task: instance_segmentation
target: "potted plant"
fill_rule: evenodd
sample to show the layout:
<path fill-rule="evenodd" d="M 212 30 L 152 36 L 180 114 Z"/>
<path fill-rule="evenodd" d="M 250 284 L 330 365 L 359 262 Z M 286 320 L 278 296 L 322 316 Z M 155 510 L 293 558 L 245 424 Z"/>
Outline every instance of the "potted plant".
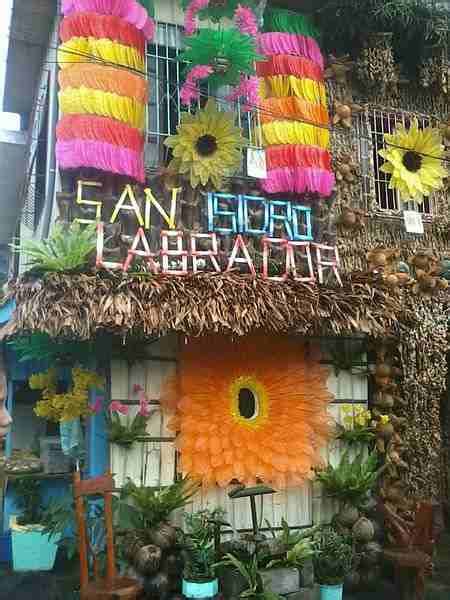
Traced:
<path fill-rule="evenodd" d="M 218 580 L 215 573 L 218 558 L 216 546 L 214 542 L 218 523 L 223 522 L 223 512 L 220 508 L 213 511 L 205 510 L 185 515 L 186 534 L 185 539 L 185 562 L 182 586 L 183 595 L 189 598 L 211 598 L 218 594 Z"/>
<path fill-rule="evenodd" d="M 352 570 L 353 551 L 352 544 L 330 527 L 321 531 L 316 540 L 316 551 L 314 559 L 314 564 L 316 579 L 320 586 L 320 600 L 342 600 L 344 578 Z"/>
<path fill-rule="evenodd" d="M 40 480 L 32 476 L 23 475 L 14 479 L 13 486 L 16 496 L 17 504 L 22 513 L 11 525 L 12 539 L 12 549 L 13 567 L 15 571 L 40 571 L 51 570 L 54 564 L 59 536 L 55 535 L 53 539 L 49 539 L 45 533 L 42 521 L 43 510 L 41 499 Z"/>
<path fill-rule="evenodd" d="M 231 567 L 245 583 L 245 589 L 238 595 L 241 599 L 266 600 L 281 600 L 282 597 L 275 593 L 265 587 L 264 581 L 261 576 L 258 558 L 256 554 L 246 560 L 241 560 L 232 554 L 228 552 L 217 566 Z"/>

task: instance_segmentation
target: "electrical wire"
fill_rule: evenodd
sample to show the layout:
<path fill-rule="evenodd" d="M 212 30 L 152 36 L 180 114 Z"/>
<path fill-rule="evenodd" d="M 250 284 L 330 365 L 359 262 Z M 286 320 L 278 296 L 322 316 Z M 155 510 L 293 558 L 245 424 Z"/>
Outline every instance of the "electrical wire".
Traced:
<path fill-rule="evenodd" d="M 40 44 L 33 44 L 81 58 L 86 58 L 86 61 L 77 61 L 76 64 L 90 64 L 95 63 L 128 71 L 138 75 L 144 77 L 148 80 L 154 80 L 158 83 L 171 83 L 170 78 L 166 78 L 158 74 L 152 74 L 122 63 L 108 61 L 100 57 L 87 52 L 66 49 L 60 46 L 56 46 Z M 343 131 L 338 128 L 311 120 L 289 116 L 286 116 L 281 120 L 289 122 L 294 122 L 313 126 L 330 131 Z M 448 164 L 450 164 L 450 158 L 433 156 L 413 149 L 398 145 L 393 144 L 384 140 L 385 145 L 393 147 L 405 151 L 413 151 L 418 155 Z M 209 92 L 205 92 L 193 85 L 190 89 L 198 92 L 200 96 L 206 99 L 213 98 L 217 103 L 229 105 L 230 102 L 224 98 L 215 95 Z M 279 113 L 276 113 L 256 104 L 248 103 L 244 105 L 252 110 L 270 117 L 280 117 Z M 74 64 L 74 61 L 50 61 L 46 60 L 43 64 Z M 357 139 L 364 139 L 368 141 L 373 141 L 370 136 L 359 135 Z M 443 124 L 447 122 L 434 116 L 433 119 Z"/>

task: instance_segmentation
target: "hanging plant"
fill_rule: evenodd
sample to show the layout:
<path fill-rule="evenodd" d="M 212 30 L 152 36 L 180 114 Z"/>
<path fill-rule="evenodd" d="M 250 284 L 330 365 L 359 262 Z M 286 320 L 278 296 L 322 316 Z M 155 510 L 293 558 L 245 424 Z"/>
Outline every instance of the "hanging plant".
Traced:
<path fill-rule="evenodd" d="M 448 174 L 442 163 L 444 156 L 444 147 L 441 142 L 441 137 L 439 131 L 431 128 L 419 129 L 417 120 L 413 120 L 409 129 L 399 125 L 394 134 L 385 134 L 384 139 L 388 148 L 379 151 L 379 155 L 386 161 L 379 170 L 391 175 L 389 188 L 397 190 L 402 198 L 408 201 L 422 202 L 424 197 L 429 195 L 434 191 L 441 189 Z"/>
<path fill-rule="evenodd" d="M 191 66 L 206 65 L 212 68 L 212 73 L 204 80 L 213 88 L 226 85 L 234 86 L 240 84 L 241 74 L 254 75 L 254 62 L 261 59 L 257 52 L 255 38 L 241 33 L 235 29 L 220 30 L 202 29 L 196 36 L 186 39 L 186 50 L 180 54 L 179 61 L 191 63 Z"/>
<path fill-rule="evenodd" d="M 398 80 L 398 75 L 393 52 L 392 41 L 393 33 L 372 33 L 368 37 L 365 45 L 356 63 L 356 73 L 360 81 L 366 86 L 376 88 L 377 93 L 384 96 L 389 89 L 393 91 Z"/>
<path fill-rule="evenodd" d="M 214 100 L 209 100 L 205 108 L 193 115 L 189 113 L 182 113 L 181 122 L 177 129 L 178 133 L 167 138 L 164 143 L 173 150 L 173 158 L 169 166 L 170 169 L 188 177 L 193 188 L 200 184 L 204 186 L 211 182 L 219 190 L 224 177 L 233 175 L 239 167 L 241 159 L 241 150 L 245 143 L 240 131 L 234 124 L 235 117 L 233 113 L 218 111 Z"/>
<path fill-rule="evenodd" d="M 88 403 L 89 389 L 102 388 L 104 383 L 102 378 L 94 372 L 77 368 L 72 368 L 72 384 L 67 392 L 63 393 L 58 393 L 58 378 L 56 369 L 52 368 L 47 371 L 39 374 L 32 375 L 29 379 L 29 385 L 32 390 L 42 390 L 42 400 L 38 401 L 34 410 L 35 414 L 39 417 L 56 422 L 64 422 L 73 420 L 77 418 L 91 416 L 93 411 Z"/>
<path fill-rule="evenodd" d="M 218 22 L 225 18 L 232 19 L 236 11 L 239 6 L 244 7 L 256 8 L 258 4 L 258 0 L 181 0 L 180 4 L 185 13 L 190 13 L 193 17 L 197 15 L 200 20 L 210 20 L 214 22 Z"/>

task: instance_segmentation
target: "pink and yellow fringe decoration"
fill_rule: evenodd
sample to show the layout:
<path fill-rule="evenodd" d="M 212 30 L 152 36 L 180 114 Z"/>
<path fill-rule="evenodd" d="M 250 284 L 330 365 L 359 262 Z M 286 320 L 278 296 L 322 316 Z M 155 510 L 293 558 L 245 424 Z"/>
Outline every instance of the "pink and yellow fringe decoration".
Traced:
<path fill-rule="evenodd" d="M 311 193 L 326 197 L 330 196 L 335 184 L 335 178 L 331 168 L 331 159 L 329 151 L 330 134 L 328 129 L 329 118 L 324 80 L 324 60 L 317 42 L 305 27 L 305 35 L 282 31 L 262 33 L 258 38 L 259 50 L 268 60 L 257 64 L 257 73 L 260 78 L 259 101 L 261 108 L 261 125 L 264 143 L 267 149 L 268 177 L 261 182 L 263 190 L 269 194 L 292 193 L 298 194 Z M 296 18 L 291 12 L 285 22 Z"/>
<path fill-rule="evenodd" d="M 63 0 L 63 18 L 60 29 L 61 44 L 57 53 L 61 70 L 59 77 L 60 89 L 59 100 L 62 117 L 58 125 L 56 153 L 61 169 L 72 169 L 87 167 L 129 177 L 140 182 L 145 182 L 144 151 L 145 111 L 148 100 L 148 85 L 145 75 L 145 52 L 146 40 L 153 37 L 155 27 L 144 8 L 135 0 Z"/>

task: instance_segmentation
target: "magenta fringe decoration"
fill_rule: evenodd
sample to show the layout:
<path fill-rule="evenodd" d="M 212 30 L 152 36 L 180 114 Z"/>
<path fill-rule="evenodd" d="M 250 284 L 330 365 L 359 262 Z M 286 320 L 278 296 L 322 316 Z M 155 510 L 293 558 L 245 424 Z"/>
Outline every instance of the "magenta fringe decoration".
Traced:
<path fill-rule="evenodd" d="M 183 85 L 180 90 L 180 100 L 183 105 L 190 105 L 192 101 L 200 100 L 200 90 L 198 86 L 198 81 L 207 77 L 213 72 L 213 68 L 208 65 L 195 65 L 189 72 Z"/>
<path fill-rule="evenodd" d="M 233 89 L 232 93 L 227 96 L 226 100 L 230 102 L 234 102 L 241 98 L 244 98 L 246 103 L 241 107 L 244 112 L 250 111 L 259 105 L 259 79 L 255 76 L 247 77 L 241 74 L 241 80 L 238 86 Z"/>
<path fill-rule="evenodd" d="M 266 56 L 284 54 L 298 56 L 302 56 L 314 62 L 323 70 L 324 68 L 324 59 L 316 40 L 310 37 L 295 34 L 271 32 L 273 33 L 265 33 L 258 35 L 258 44 L 260 53 Z"/>
<path fill-rule="evenodd" d="M 152 39 L 155 31 L 155 23 L 149 16 L 144 7 L 136 0 L 63 0 L 62 7 L 62 13 L 66 16 L 79 12 L 86 13 L 95 13 L 103 15 L 111 15 L 119 17 L 123 19 L 143 32 L 148 41 Z"/>
<path fill-rule="evenodd" d="M 287 193 L 289 192 L 298 194 L 307 193 L 316 193 L 324 197 L 329 197 L 331 194 L 335 185 L 335 178 L 334 173 L 323 169 L 299 167 L 296 168 L 288 167 L 274 169 L 268 172 L 267 179 L 261 181 L 261 185 L 264 191 L 269 194 Z"/>
<path fill-rule="evenodd" d="M 191 36 L 196 32 L 198 27 L 196 19 L 196 16 L 199 11 L 207 7 L 209 3 L 209 0 L 192 0 L 186 9 L 185 14 L 184 27 L 186 36 Z"/>
<path fill-rule="evenodd" d="M 145 176 L 144 161 L 142 152 L 136 152 L 130 149 L 103 142 L 88 140 L 74 139 L 70 141 L 58 141 L 56 145 L 56 155 L 59 165 L 63 169 L 73 169 L 83 167 L 90 167 L 104 171 L 128 176 L 133 178 L 142 183 L 145 181 Z"/>
<path fill-rule="evenodd" d="M 234 19 L 236 26 L 240 33 L 248 35 L 254 37 L 256 37 L 258 33 L 258 24 L 257 19 L 254 13 L 250 8 L 246 6 L 238 5 L 234 15 Z"/>

